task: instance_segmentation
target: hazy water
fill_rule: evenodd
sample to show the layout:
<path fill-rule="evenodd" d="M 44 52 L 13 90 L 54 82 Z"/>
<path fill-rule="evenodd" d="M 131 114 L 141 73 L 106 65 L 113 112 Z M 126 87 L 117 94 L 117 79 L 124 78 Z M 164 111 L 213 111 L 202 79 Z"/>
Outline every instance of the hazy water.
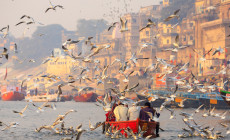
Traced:
<path fill-rule="evenodd" d="M 42 130 L 40 133 L 36 133 L 34 130 L 42 125 L 51 124 L 56 118 L 59 114 L 63 114 L 70 109 L 74 109 L 78 111 L 70 114 L 65 118 L 65 127 L 73 126 L 74 128 L 81 123 L 83 124 L 83 128 L 88 129 L 89 117 L 93 123 L 99 121 L 105 121 L 105 113 L 101 108 L 94 105 L 94 103 L 78 103 L 73 101 L 56 103 L 57 107 L 57 110 L 47 109 L 42 113 L 37 113 L 35 108 L 30 104 L 28 108 L 25 112 L 26 116 L 22 118 L 17 114 L 13 113 L 12 110 L 16 110 L 19 111 L 24 108 L 27 103 L 22 101 L 16 101 L 8 102 L 0 101 L 0 121 L 7 123 L 12 122 L 18 122 L 21 124 L 16 128 L 12 128 L 6 131 L 0 131 L 0 140 L 35 140 L 39 139 L 54 140 L 58 140 L 65 136 L 55 135 L 46 130 Z M 190 113 L 194 113 L 193 109 L 176 109 L 176 119 L 170 120 L 168 115 L 170 114 L 166 109 L 161 112 L 160 120 L 161 128 L 165 130 L 164 132 L 160 131 L 160 137 L 156 140 L 170 140 L 179 139 L 177 136 L 178 134 L 183 132 L 182 129 L 183 127 L 187 128 L 182 121 L 182 118 L 179 114 L 181 111 Z M 226 129 L 219 124 L 221 121 L 217 118 L 210 117 L 204 118 L 201 117 L 203 110 L 199 114 L 195 114 L 194 118 L 197 123 L 202 125 L 207 126 L 215 127 L 215 130 L 221 131 L 225 137 Z M 81 138 L 83 140 L 101 140 L 106 139 L 102 132 L 100 127 L 94 131 L 89 131 L 83 134 Z M 221 113 L 226 110 L 216 110 L 215 113 Z M 202 139 L 199 137 L 194 137 L 188 139 Z M 223 139 L 230 139 L 230 136 L 228 136 Z M 229 113 L 228 116 L 226 120 L 229 120 Z M 43 103 L 34 103 L 40 105 Z M 4 128 L 1 125 L 0 129 Z"/>

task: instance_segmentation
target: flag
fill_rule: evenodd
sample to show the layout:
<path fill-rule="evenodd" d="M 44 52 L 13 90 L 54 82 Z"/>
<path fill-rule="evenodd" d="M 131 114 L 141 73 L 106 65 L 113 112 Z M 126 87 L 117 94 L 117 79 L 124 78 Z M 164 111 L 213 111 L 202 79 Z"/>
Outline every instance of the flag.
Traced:
<path fill-rule="evenodd" d="M 6 69 L 4 80 L 7 78 L 7 66 Z"/>

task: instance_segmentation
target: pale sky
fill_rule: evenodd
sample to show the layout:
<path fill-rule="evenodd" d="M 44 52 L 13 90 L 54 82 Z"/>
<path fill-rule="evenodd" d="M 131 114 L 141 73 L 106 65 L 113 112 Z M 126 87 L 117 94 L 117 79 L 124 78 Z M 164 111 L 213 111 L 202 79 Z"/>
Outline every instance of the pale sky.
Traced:
<path fill-rule="evenodd" d="M 111 21 L 108 22 L 111 23 L 116 20 L 118 20 L 118 17 L 127 11 L 128 12 L 139 12 L 140 7 L 158 4 L 160 0 L 50 0 L 53 5 L 63 5 L 64 9 L 57 8 L 56 12 L 51 10 L 46 13 L 45 14 L 45 10 L 50 6 L 49 0 L 0 0 L 0 10 L 1 8 L 0 17 L 1 21 L 0 24 L 0 28 L 10 25 L 10 33 L 17 37 L 22 36 L 25 28 L 29 27 L 30 29 L 26 31 L 26 36 L 29 36 L 35 30 L 38 25 L 34 25 L 26 26 L 25 24 L 17 26 L 14 25 L 21 21 L 20 17 L 25 14 L 34 18 L 34 20 L 38 21 L 46 25 L 53 24 L 60 24 L 68 30 L 76 31 L 76 26 L 77 20 L 82 18 L 91 19 L 99 19 L 104 18 Z M 125 8 L 125 3 L 127 3 L 127 8 Z"/>

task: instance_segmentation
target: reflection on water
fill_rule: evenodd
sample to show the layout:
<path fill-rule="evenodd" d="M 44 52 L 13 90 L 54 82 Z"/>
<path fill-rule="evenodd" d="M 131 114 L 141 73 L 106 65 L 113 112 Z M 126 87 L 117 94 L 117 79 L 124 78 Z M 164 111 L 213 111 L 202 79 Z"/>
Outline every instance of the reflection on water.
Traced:
<path fill-rule="evenodd" d="M 84 129 L 88 129 L 89 117 L 93 123 L 105 120 L 105 113 L 102 108 L 97 106 L 92 103 L 78 103 L 73 101 L 56 103 L 57 107 L 57 110 L 53 110 L 48 107 L 43 113 L 37 113 L 35 108 L 31 104 L 25 112 L 26 116 L 22 118 L 17 114 L 13 113 L 12 110 L 16 110 L 19 111 L 24 108 L 27 103 L 22 101 L 10 102 L 6 102 L 0 101 L 0 121 L 7 123 L 12 122 L 19 122 L 19 126 L 16 128 L 12 128 L 6 131 L 0 131 L 0 140 L 9 140 L 14 139 L 18 140 L 23 139 L 44 139 L 55 140 L 60 139 L 65 136 L 55 135 L 46 130 L 42 130 L 39 134 L 34 131 L 37 127 L 47 124 L 50 125 L 56 118 L 59 114 L 63 114 L 67 111 L 71 109 L 77 110 L 77 112 L 71 113 L 65 118 L 65 127 L 73 126 L 74 128 L 82 122 Z M 170 112 L 166 110 L 162 110 L 160 118 L 160 127 L 165 130 L 164 132 L 160 131 L 160 138 L 156 139 L 178 139 L 177 135 L 182 132 L 182 128 L 188 128 L 182 121 L 183 116 L 178 115 L 181 111 L 194 114 L 194 119 L 198 124 L 206 126 L 214 127 L 216 131 L 221 131 L 225 137 L 226 128 L 225 128 L 218 123 L 222 122 L 219 118 L 209 117 L 205 118 L 201 117 L 201 116 L 204 111 L 202 109 L 199 114 L 195 114 L 193 109 L 175 109 L 176 119 L 170 120 Z M 95 139 L 102 140 L 106 138 L 102 133 L 101 128 L 99 128 L 94 131 L 88 131 L 82 135 L 81 139 L 86 140 L 90 140 Z M 214 113 L 222 113 L 226 110 L 215 110 Z M 226 115 L 226 120 L 229 120 L 229 114 Z M 229 140 L 230 136 L 223 138 Z M 201 139 L 199 137 L 191 139 Z M 34 103 L 40 105 L 43 103 Z M 0 129 L 2 129 L 1 125 Z"/>

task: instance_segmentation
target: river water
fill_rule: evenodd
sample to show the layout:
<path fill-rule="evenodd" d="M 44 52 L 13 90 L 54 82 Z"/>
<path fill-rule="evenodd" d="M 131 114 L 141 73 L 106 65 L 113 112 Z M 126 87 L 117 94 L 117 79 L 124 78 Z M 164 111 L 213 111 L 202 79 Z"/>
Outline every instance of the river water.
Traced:
<path fill-rule="evenodd" d="M 7 101 L 9 102 L 0 101 L 0 121 L 7 123 L 14 122 L 18 122 L 19 126 L 10 129 L 5 131 L 0 131 L 0 140 L 58 140 L 65 136 L 55 135 L 45 129 L 38 133 L 34 131 L 34 130 L 42 125 L 50 125 L 56 119 L 59 114 L 63 114 L 71 109 L 77 110 L 77 112 L 70 113 L 65 119 L 65 127 L 73 126 L 74 128 L 78 125 L 82 123 L 84 129 L 89 129 L 89 118 L 93 124 L 99 121 L 103 122 L 105 119 L 105 113 L 102 108 L 97 106 L 93 103 L 81 103 L 72 101 L 55 103 L 58 109 L 54 110 L 46 108 L 44 112 L 40 113 L 36 113 L 36 108 L 29 103 L 28 109 L 23 113 L 27 115 L 23 118 L 18 114 L 13 113 L 12 110 L 20 111 L 26 106 L 27 102 L 21 101 Z M 224 121 L 218 118 L 214 117 L 210 117 L 204 118 L 200 115 L 205 111 L 201 109 L 200 113 L 195 114 L 193 109 L 176 109 L 175 112 L 176 115 L 175 119 L 169 120 L 170 112 L 166 110 L 162 110 L 160 118 L 160 127 L 166 131 L 160 131 L 160 137 L 156 140 L 169 140 L 180 139 L 176 136 L 183 132 L 182 128 L 188 128 L 182 121 L 183 116 L 178 115 L 181 111 L 194 114 L 194 119 L 198 124 L 206 126 L 215 127 L 215 131 L 221 131 L 225 137 L 224 139 L 230 139 L 230 135 L 227 136 L 225 133 L 227 129 L 222 126 L 219 123 Z M 101 127 L 93 131 L 88 131 L 82 135 L 81 140 L 103 140 L 107 138 L 102 134 Z M 229 126 L 230 125 L 229 121 L 230 117 L 228 112 L 226 120 Z M 222 113 L 226 110 L 215 110 L 214 113 Z M 194 139 L 198 140 L 202 138 L 198 137 L 194 137 L 185 139 Z M 37 105 L 41 105 L 43 103 L 34 103 Z M 4 128 L 0 125 L 0 129 Z"/>

